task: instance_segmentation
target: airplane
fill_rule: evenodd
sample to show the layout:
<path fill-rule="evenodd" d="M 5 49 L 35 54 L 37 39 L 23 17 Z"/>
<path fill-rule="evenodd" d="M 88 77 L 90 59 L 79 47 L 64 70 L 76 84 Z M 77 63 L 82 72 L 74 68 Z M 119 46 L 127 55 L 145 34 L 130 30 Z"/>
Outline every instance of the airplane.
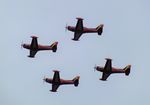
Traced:
<path fill-rule="evenodd" d="M 127 77 L 130 73 L 131 65 L 127 65 L 126 67 L 122 69 L 120 68 L 116 68 L 112 67 L 112 59 L 108 58 L 106 58 L 106 63 L 104 67 L 99 66 L 95 66 L 94 69 L 103 73 L 102 75 L 102 79 L 101 77 L 100 80 L 105 81 L 106 81 L 109 76 L 114 73 L 125 73 L 125 74 Z"/>
<path fill-rule="evenodd" d="M 53 70 L 54 74 L 53 78 L 46 78 L 44 77 L 43 81 L 48 83 L 52 84 L 52 89 L 49 91 L 53 92 L 57 92 L 58 87 L 61 85 L 67 85 L 74 84 L 75 87 L 77 87 L 79 83 L 80 76 L 76 76 L 74 79 L 70 80 L 65 80 L 60 78 L 59 71 L 57 70 Z"/>
<path fill-rule="evenodd" d="M 34 58 L 36 53 L 39 51 L 48 50 L 52 50 L 54 52 L 58 51 L 57 50 L 57 48 L 58 42 L 55 42 L 51 45 L 50 46 L 46 45 L 42 45 L 38 44 L 37 38 L 39 37 L 35 36 L 31 36 L 32 39 L 31 44 L 21 44 L 22 47 L 26 49 L 29 49 L 30 51 L 30 53 L 28 57 L 33 58 Z"/>
<path fill-rule="evenodd" d="M 76 26 L 66 26 L 66 29 L 70 31 L 74 32 L 74 38 L 71 40 L 78 41 L 82 34 L 87 33 L 98 33 L 98 35 L 101 35 L 102 34 L 104 25 L 102 24 L 95 28 L 88 28 L 83 26 L 83 18 L 77 17 L 76 20 L 77 18 L 77 22 Z"/>

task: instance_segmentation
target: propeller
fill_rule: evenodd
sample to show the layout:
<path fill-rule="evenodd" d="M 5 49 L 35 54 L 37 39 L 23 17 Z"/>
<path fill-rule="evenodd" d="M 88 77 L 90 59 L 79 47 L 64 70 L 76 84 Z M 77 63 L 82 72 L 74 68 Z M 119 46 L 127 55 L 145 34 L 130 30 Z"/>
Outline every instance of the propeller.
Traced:
<path fill-rule="evenodd" d="M 94 69 L 94 73 L 96 71 L 97 65 L 95 63 Z"/>
<path fill-rule="evenodd" d="M 21 50 L 23 47 L 23 40 L 21 43 Z"/>
<path fill-rule="evenodd" d="M 65 31 L 65 33 L 68 29 L 68 26 L 66 22 Z"/>
<path fill-rule="evenodd" d="M 46 77 L 44 75 L 43 81 L 43 85 L 46 80 Z"/>

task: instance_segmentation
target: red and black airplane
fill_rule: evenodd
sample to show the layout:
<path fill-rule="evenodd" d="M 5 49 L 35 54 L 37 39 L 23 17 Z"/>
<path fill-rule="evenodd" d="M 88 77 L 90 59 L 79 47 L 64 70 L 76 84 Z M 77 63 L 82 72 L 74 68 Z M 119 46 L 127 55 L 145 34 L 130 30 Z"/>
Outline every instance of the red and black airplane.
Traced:
<path fill-rule="evenodd" d="M 98 33 L 98 35 L 101 35 L 102 34 L 104 25 L 102 24 L 95 28 L 88 28 L 83 26 L 83 19 L 78 17 L 79 18 L 75 18 L 77 19 L 77 23 L 76 26 L 66 26 L 66 30 L 67 29 L 70 31 L 74 32 L 74 38 L 71 40 L 78 41 L 82 34 L 87 33 Z"/>
<path fill-rule="evenodd" d="M 53 50 L 51 51 L 56 52 L 57 50 L 57 46 L 58 42 L 54 42 L 52 45 L 48 46 L 49 45 L 45 46 L 47 45 L 42 45 L 38 44 L 37 38 L 39 37 L 35 36 L 31 36 L 32 40 L 31 44 L 23 44 L 21 45 L 22 47 L 30 50 L 30 53 L 28 57 L 34 58 L 35 54 L 39 51 L 46 50 Z"/>
<path fill-rule="evenodd" d="M 104 67 L 96 66 L 93 68 L 98 71 L 103 72 L 102 77 L 100 80 L 106 81 L 106 80 L 109 76 L 110 74 L 115 73 L 125 73 L 125 74 L 127 77 L 130 73 L 131 65 L 128 65 L 124 68 L 123 69 L 117 68 L 112 67 L 112 60 L 108 58 L 105 59 L 107 60 L 105 66 Z"/>
<path fill-rule="evenodd" d="M 52 90 L 49 91 L 56 92 L 57 92 L 58 87 L 61 85 L 67 85 L 74 84 L 75 87 L 77 87 L 79 83 L 79 80 L 80 76 L 76 76 L 74 79 L 70 80 L 65 80 L 60 78 L 59 71 L 55 70 L 54 71 L 53 70 L 54 74 L 53 78 L 45 78 L 45 76 L 43 80 L 48 83 L 52 84 Z"/>

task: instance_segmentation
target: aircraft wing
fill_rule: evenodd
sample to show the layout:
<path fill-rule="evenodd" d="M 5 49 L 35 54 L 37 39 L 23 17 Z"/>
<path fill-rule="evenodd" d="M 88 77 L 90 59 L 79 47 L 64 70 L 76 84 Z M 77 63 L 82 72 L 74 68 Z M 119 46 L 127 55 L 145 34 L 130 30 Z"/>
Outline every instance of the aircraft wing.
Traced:
<path fill-rule="evenodd" d="M 52 90 L 50 91 L 55 92 L 56 92 L 59 86 L 58 84 L 52 84 Z"/>
<path fill-rule="evenodd" d="M 73 40 L 77 40 L 75 41 L 79 40 L 80 36 L 81 38 L 82 32 L 77 32 L 75 31 Z"/>
<path fill-rule="evenodd" d="M 103 73 L 102 76 L 101 80 L 105 81 L 109 76 L 111 73 Z"/>
<path fill-rule="evenodd" d="M 60 78 L 59 71 L 53 71 L 55 72 L 53 78 L 53 82 L 58 83 L 60 83 Z"/>
<path fill-rule="evenodd" d="M 112 71 L 112 63 L 111 59 L 105 59 L 107 60 L 104 68 L 105 71 L 110 72 Z"/>
<path fill-rule="evenodd" d="M 30 50 L 30 54 L 29 57 L 34 57 L 37 52 L 38 51 Z"/>
<path fill-rule="evenodd" d="M 83 29 L 83 20 L 82 19 L 78 19 L 76 26 L 75 30 L 76 29 L 78 31 L 82 31 Z"/>
<path fill-rule="evenodd" d="M 82 19 L 78 19 L 75 29 L 77 31 L 75 31 L 73 40 L 77 41 L 81 36 L 82 35 L 83 27 L 83 20 Z"/>
<path fill-rule="evenodd" d="M 38 48 L 38 44 L 37 37 L 33 37 L 31 43 L 31 49 L 37 49 Z"/>

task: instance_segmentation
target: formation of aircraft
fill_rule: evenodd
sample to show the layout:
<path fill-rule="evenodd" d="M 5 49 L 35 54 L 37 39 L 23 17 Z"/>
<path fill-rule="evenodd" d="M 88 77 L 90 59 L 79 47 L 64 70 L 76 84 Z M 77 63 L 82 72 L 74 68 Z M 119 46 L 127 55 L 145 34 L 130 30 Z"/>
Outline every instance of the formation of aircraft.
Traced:
<path fill-rule="evenodd" d="M 127 77 L 130 73 L 131 65 L 127 65 L 126 67 L 122 69 L 120 68 L 116 68 L 112 67 L 112 59 L 108 58 L 106 58 L 106 63 L 104 67 L 99 66 L 95 66 L 94 69 L 103 73 L 102 76 L 102 78 L 100 80 L 106 81 L 109 76 L 114 73 L 125 73 L 125 74 Z"/>
<path fill-rule="evenodd" d="M 77 23 L 76 26 L 67 26 L 66 29 L 68 29 L 70 31 L 74 32 L 74 38 L 71 40 L 78 41 L 82 34 L 87 33 L 98 33 L 98 35 L 101 35 L 102 34 L 104 25 L 102 24 L 95 28 L 88 28 L 83 26 L 83 18 L 78 18 L 80 17 L 76 18 L 77 19 Z"/>
<path fill-rule="evenodd" d="M 56 92 L 59 86 L 62 85 L 75 85 L 73 86 L 77 87 L 79 83 L 80 76 L 77 76 L 71 80 L 65 80 L 60 78 L 60 75 L 58 70 L 54 70 L 54 72 L 53 70 L 54 74 L 53 78 L 45 78 L 45 76 L 43 80 L 48 83 L 52 84 L 52 89 L 49 91 Z"/>
<path fill-rule="evenodd" d="M 30 53 L 28 57 L 34 58 L 36 53 L 39 51 L 48 50 L 52 50 L 54 52 L 58 51 L 57 50 L 57 48 L 58 42 L 55 42 L 49 46 L 47 45 L 42 45 L 38 44 L 38 40 L 36 39 L 39 37 L 35 36 L 31 36 L 32 39 L 31 44 L 23 44 L 21 45 L 22 47 L 30 50 Z"/>
<path fill-rule="evenodd" d="M 102 24 L 95 28 L 88 28 L 83 26 L 83 18 L 79 18 L 78 16 L 76 26 L 67 26 L 66 29 L 68 29 L 70 31 L 74 32 L 74 38 L 71 40 L 78 41 L 82 34 L 87 33 L 98 33 L 98 35 L 102 35 L 103 31 L 103 29 L 104 25 Z M 116 68 L 112 67 L 112 59 L 108 58 L 106 58 L 106 63 L 104 67 L 99 66 L 95 66 L 94 69 L 98 71 L 102 72 L 102 78 L 99 80 L 106 81 L 109 76 L 114 73 L 125 73 L 126 77 L 127 76 L 130 74 L 131 66 L 132 65 L 128 65 L 124 68 Z M 27 44 L 25 43 L 21 45 L 24 48 L 30 50 L 29 56 L 28 57 L 34 58 L 37 52 L 39 51 L 48 50 L 52 50 L 52 52 L 56 52 L 57 50 L 57 48 L 58 42 L 54 42 L 54 43 L 48 46 L 49 45 L 42 45 L 38 44 L 37 36 L 31 36 L 32 39 L 31 44 Z M 52 92 L 56 92 L 60 85 L 69 85 L 71 84 L 77 87 L 79 83 L 80 76 L 76 76 L 74 79 L 70 80 L 65 80 L 60 78 L 60 75 L 58 70 L 54 70 L 54 74 L 53 78 L 44 78 L 43 80 L 48 83 L 52 84 L 52 88 L 51 90 Z"/>

